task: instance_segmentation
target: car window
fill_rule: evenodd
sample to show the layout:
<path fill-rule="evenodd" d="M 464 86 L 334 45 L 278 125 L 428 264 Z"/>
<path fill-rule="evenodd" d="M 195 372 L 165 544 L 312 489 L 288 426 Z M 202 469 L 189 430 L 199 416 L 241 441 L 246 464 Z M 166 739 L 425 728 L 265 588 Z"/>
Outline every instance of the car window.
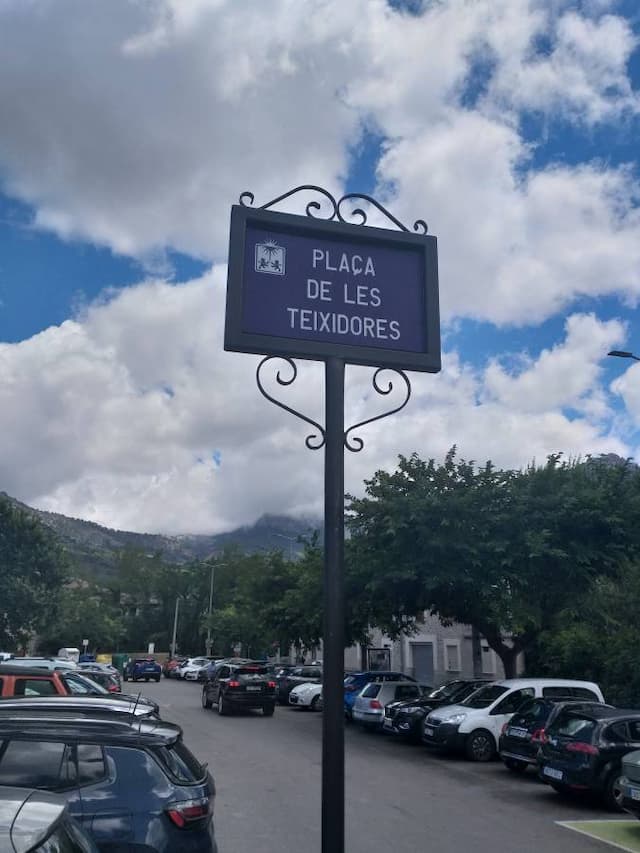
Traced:
<path fill-rule="evenodd" d="M 307 667 L 302 670 L 302 676 L 306 678 L 321 678 L 321 670 L 316 667 Z"/>
<path fill-rule="evenodd" d="M 195 784 L 203 781 L 206 774 L 206 766 L 201 765 L 182 741 L 178 741 L 172 745 L 157 748 L 153 751 L 164 767 L 175 780 L 184 784 Z"/>
<path fill-rule="evenodd" d="M 62 765 L 65 752 L 65 744 L 56 742 L 28 741 L 14 740 L 4 742 L 0 748 L 0 784 L 43 789 L 54 789 L 60 786 Z"/>
<path fill-rule="evenodd" d="M 104 693 L 108 692 L 101 686 L 86 677 L 68 673 L 65 673 L 62 677 L 64 683 L 71 694 L 76 695 L 90 695 L 96 693 Z"/>
<path fill-rule="evenodd" d="M 365 688 L 362 694 L 363 698 L 373 698 L 377 697 L 383 686 L 379 683 L 371 683 Z"/>
<path fill-rule="evenodd" d="M 575 696 L 574 688 L 559 686 L 548 686 L 542 688 L 542 697 L 565 701 L 571 701 Z M 595 698 L 589 691 L 586 691 L 588 695 L 583 698 Z"/>
<path fill-rule="evenodd" d="M 574 687 L 570 689 L 572 694 L 575 698 L 599 702 L 599 696 L 593 691 L 583 687 Z"/>
<path fill-rule="evenodd" d="M 627 724 L 620 722 L 607 727 L 603 733 L 604 739 L 611 742 L 620 743 L 626 743 L 629 738 L 627 730 Z"/>
<path fill-rule="evenodd" d="M 56 687 L 52 680 L 40 679 L 16 678 L 15 683 L 15 695 L 27 697 L 44 696 L 57 695 Z"/>
<path fill-rule="evenodd" d="M 522 705 L 525 700 L 535 694 L 534 688 L 524 688 L 519 690 L 515 690 L 510 693 L 499 702 L 493 710 L 491 714 L 508 714 L 515 713 Z"/>
<path fill-rule="evenodd" d="M 461 703 L 464 707 L 477 708 L 484 708 L 490 705 L 503 694 L 507 692 L 508 688 L 500 685 L 489 685 L 479 689 Z"/>
<path fill-rule="evenodd" d="M 89 744 L 80 744 L 73 749 L 75 762 L 77 767 L 77 781 L 79 785 L 86 785 L 94 783 L 106 777 L 107 771 L 103 751 L 100 746 Z"/>
<path fill-rule="evenodd" d="M 268 671 L 267 667 L 258 665 L 252 666 L 243 666 L 236 669 L 236 675 L 249 675 L 253 676 L 258 675 L 267 675 Z"/>
<path fill-rule="evenodd" d="M 551 726 L 549 730 L 549 734 L 569 738 L 576 741 L 586 743 L 590 743 L 596 725 L 594 720 L 582 717 L 576 714 L 571 714 L 571 712 L 561 712 Z"/>
<path fill-rule="evenodd" d="M 230 668 L 227 666 L 222 666 L 216 674 L 219 679 L 224 679 L 229 677 L 230 673 Z"/>
<path fill-rule="evenodd" d="M 629 736 L 631 741 L 636 742 L 640 742 L 640 721 L 636 720 L 632 720 L 628 722 Z"/>
<path fill-rule="evenodd" d="M 395 689 L 395 700 L 411 699 L 417 697 L 420 693 L 419 689 L 415 686 L 411 685 L 397 685 Z"/>

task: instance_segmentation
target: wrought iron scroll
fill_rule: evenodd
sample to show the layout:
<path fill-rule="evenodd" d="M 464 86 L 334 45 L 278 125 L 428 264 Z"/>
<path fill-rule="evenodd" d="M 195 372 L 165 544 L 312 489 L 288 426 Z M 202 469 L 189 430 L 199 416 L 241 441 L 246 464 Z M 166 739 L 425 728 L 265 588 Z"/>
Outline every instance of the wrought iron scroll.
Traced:
<path fill-rule="evenodd" d="M 409 232 L 409 229 L 372 197 L 365 194 L 349 193 L 337 200 L 325 189 L 315 185 L 301 185 L 260 206 L 259 209 L 268 209 L 299 192 L 317 192 L 331 204 L 328 214 L 320 215 L 322 208 L 322 203 L 313 200 L 308 203 L 305 208 L 307 216 L 314 218 L 321 218 L 329 220 L 335 220 L 348 224 L 367 225 L 367 212 L 361 207 L 354 207 L 347 215 L 350 219 L 346 218 L 341 209 L 343 205 L 350 201 L 358 199 L 366 201 L 380 212 L 400 230 Z M 254 193 L 246 191 L 240 195 L 239 202 L 242 206 L 249 207 L 253 206 L 255 199 Z M 413 231 L 427 235 L 428 227 L 424 220 L 418 218 L 413 225 Z M 356 217 L 358 222 L 349 222 Z"/>
<path fill-rule="evenodd" d="M 306 436 L 305 443 L 308 449 L 317 450 L 324 446 L 326 438 L 324 428 L 312 419 L 292 408 L 274 397 L 265 390 L 261 377 L 262 368 L 269 362 L 279 359 L 287 363 L 291 370 L 291 378 L 282 378 L 280 370 L 276 372 L 276 382 L 282 386 L 291 386 L 297 378 L 297 367 L 293 359 L 286 356 L 267 356 L 260 361 L 256 373 L 256 381 L 259 389 L 263 396 L 272 403 L 314 427 L 316 431 Z"/>
<path fill-rule="evenodd" d="M 401 404 L 390 410 L 356 424 L 345 431 L 344 438 L 344 444 L 347 449 L 353 452 L 360 452 L 364 446 L 364 441 L 358 436 L 350 437 L 350 433 L 366 425 L 385 418 L 398 412 L 404 408 L 409 401 L 411 394 L 411 385 L 409 379 L 405 373 L 401 370 L 385 367 L 381 367 L 376 370 L 372 379 L 372 384 L 375 391 L 381 395 L 386 395 L 391 394 L 394 388 L 393 379 L 388 381 L 386 389 L 378 382 L 379 375 L 384 371 L 389 371 L 399 376 L 403 381 L 405 385 L 405 396 Z"/>

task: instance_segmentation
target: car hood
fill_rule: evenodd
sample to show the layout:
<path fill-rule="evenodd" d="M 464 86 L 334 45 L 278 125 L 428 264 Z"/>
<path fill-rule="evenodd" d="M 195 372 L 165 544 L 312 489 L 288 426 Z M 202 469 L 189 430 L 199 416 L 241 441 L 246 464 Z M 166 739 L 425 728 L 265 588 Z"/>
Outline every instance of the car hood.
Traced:
<path fill-rule="evenodd" d="M 396 711 L 400 711 L 407 708 L 412 708 L 416 707 L 424 709 L 426 711 L 430 711 L 435 707 L 434 704 L 424 699 L 416 699 L 410 700 L 393 701 L 387 705 Z"/>
<path fill-rule="evenodd" d="M 467 714 L 476 712 L 478 709 L 471 708 L 458 704 L 443 706 L 432 712 L 431 711 L 430 718 L 437 720 L 441 720 L 456 714 L 462 713 Z"/>

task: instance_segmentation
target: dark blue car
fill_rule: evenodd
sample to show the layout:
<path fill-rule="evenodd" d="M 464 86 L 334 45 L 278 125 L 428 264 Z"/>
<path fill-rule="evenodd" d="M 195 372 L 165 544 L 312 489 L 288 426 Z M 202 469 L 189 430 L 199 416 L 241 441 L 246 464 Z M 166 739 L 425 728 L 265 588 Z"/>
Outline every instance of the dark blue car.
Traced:
<path fill-rule="evenodd" d="M 81 716 L 72 711 L 49 712 L 30 710 L 3 710 L 0 704 L 0 786 L 16 786 L 61 792 L 68 802 L 70 813 L 91 835 L 101 853 L 133 849 L 140 853 L 217 853 L 213 824 L 214 780 L 185 746 L 179 726 L 148 717 L 131 717 L 106 711 Z"/>
<path fill-rule="evenodd" d="M 142 680 L 148 681 L 153 679 L 157 682 L 161 681 L 162 670 L 161 666 L 152 658 L 139 658 L 129 660 L 125 665 L 123 671 L 123 681 L 131 680 L 135 681 Z"/>
<path fill-rule="evenodd" d="M 346 719 L 352 719 L 352 712 L 356 697 L 367 684 L 372 682 L 405 680 L 412 681 L 416 680 L 400 672 L 394 671 L 375 670 L 351 673 L 344 678 L 344 707 Z"/>

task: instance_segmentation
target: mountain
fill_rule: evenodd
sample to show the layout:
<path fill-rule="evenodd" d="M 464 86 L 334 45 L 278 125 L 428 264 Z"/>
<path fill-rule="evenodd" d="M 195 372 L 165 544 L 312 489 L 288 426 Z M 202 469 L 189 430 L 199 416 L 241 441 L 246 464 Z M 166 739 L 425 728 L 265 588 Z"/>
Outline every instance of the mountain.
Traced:
<path fill-rule="evenodd" d="M 301 553 L 303 545 L 298 541 L 300 537 L 308 538 L 316 531 L 322 532 L 322 522 L 317 519 L 304 519 L 275 515 L 264 515 L 253 524 L 218 534 L 186 535 L 173 536 L 139 533 L 111 529 L 92 522 L 36 509 L 22 503 L 3 492 L 0 493 L 22 510 L 34 516 L 52 530 L 81 574 L 104 578 L 112 574 L 118 553 L 125 549 L 139 550 L 149 554 L 161 553 L 168 562 L 178 563 L 204 559 L 229 547 L 236 547 L 247 554 L 262 550 L 282 550 L 287 556 L 294 557 Z"/>

